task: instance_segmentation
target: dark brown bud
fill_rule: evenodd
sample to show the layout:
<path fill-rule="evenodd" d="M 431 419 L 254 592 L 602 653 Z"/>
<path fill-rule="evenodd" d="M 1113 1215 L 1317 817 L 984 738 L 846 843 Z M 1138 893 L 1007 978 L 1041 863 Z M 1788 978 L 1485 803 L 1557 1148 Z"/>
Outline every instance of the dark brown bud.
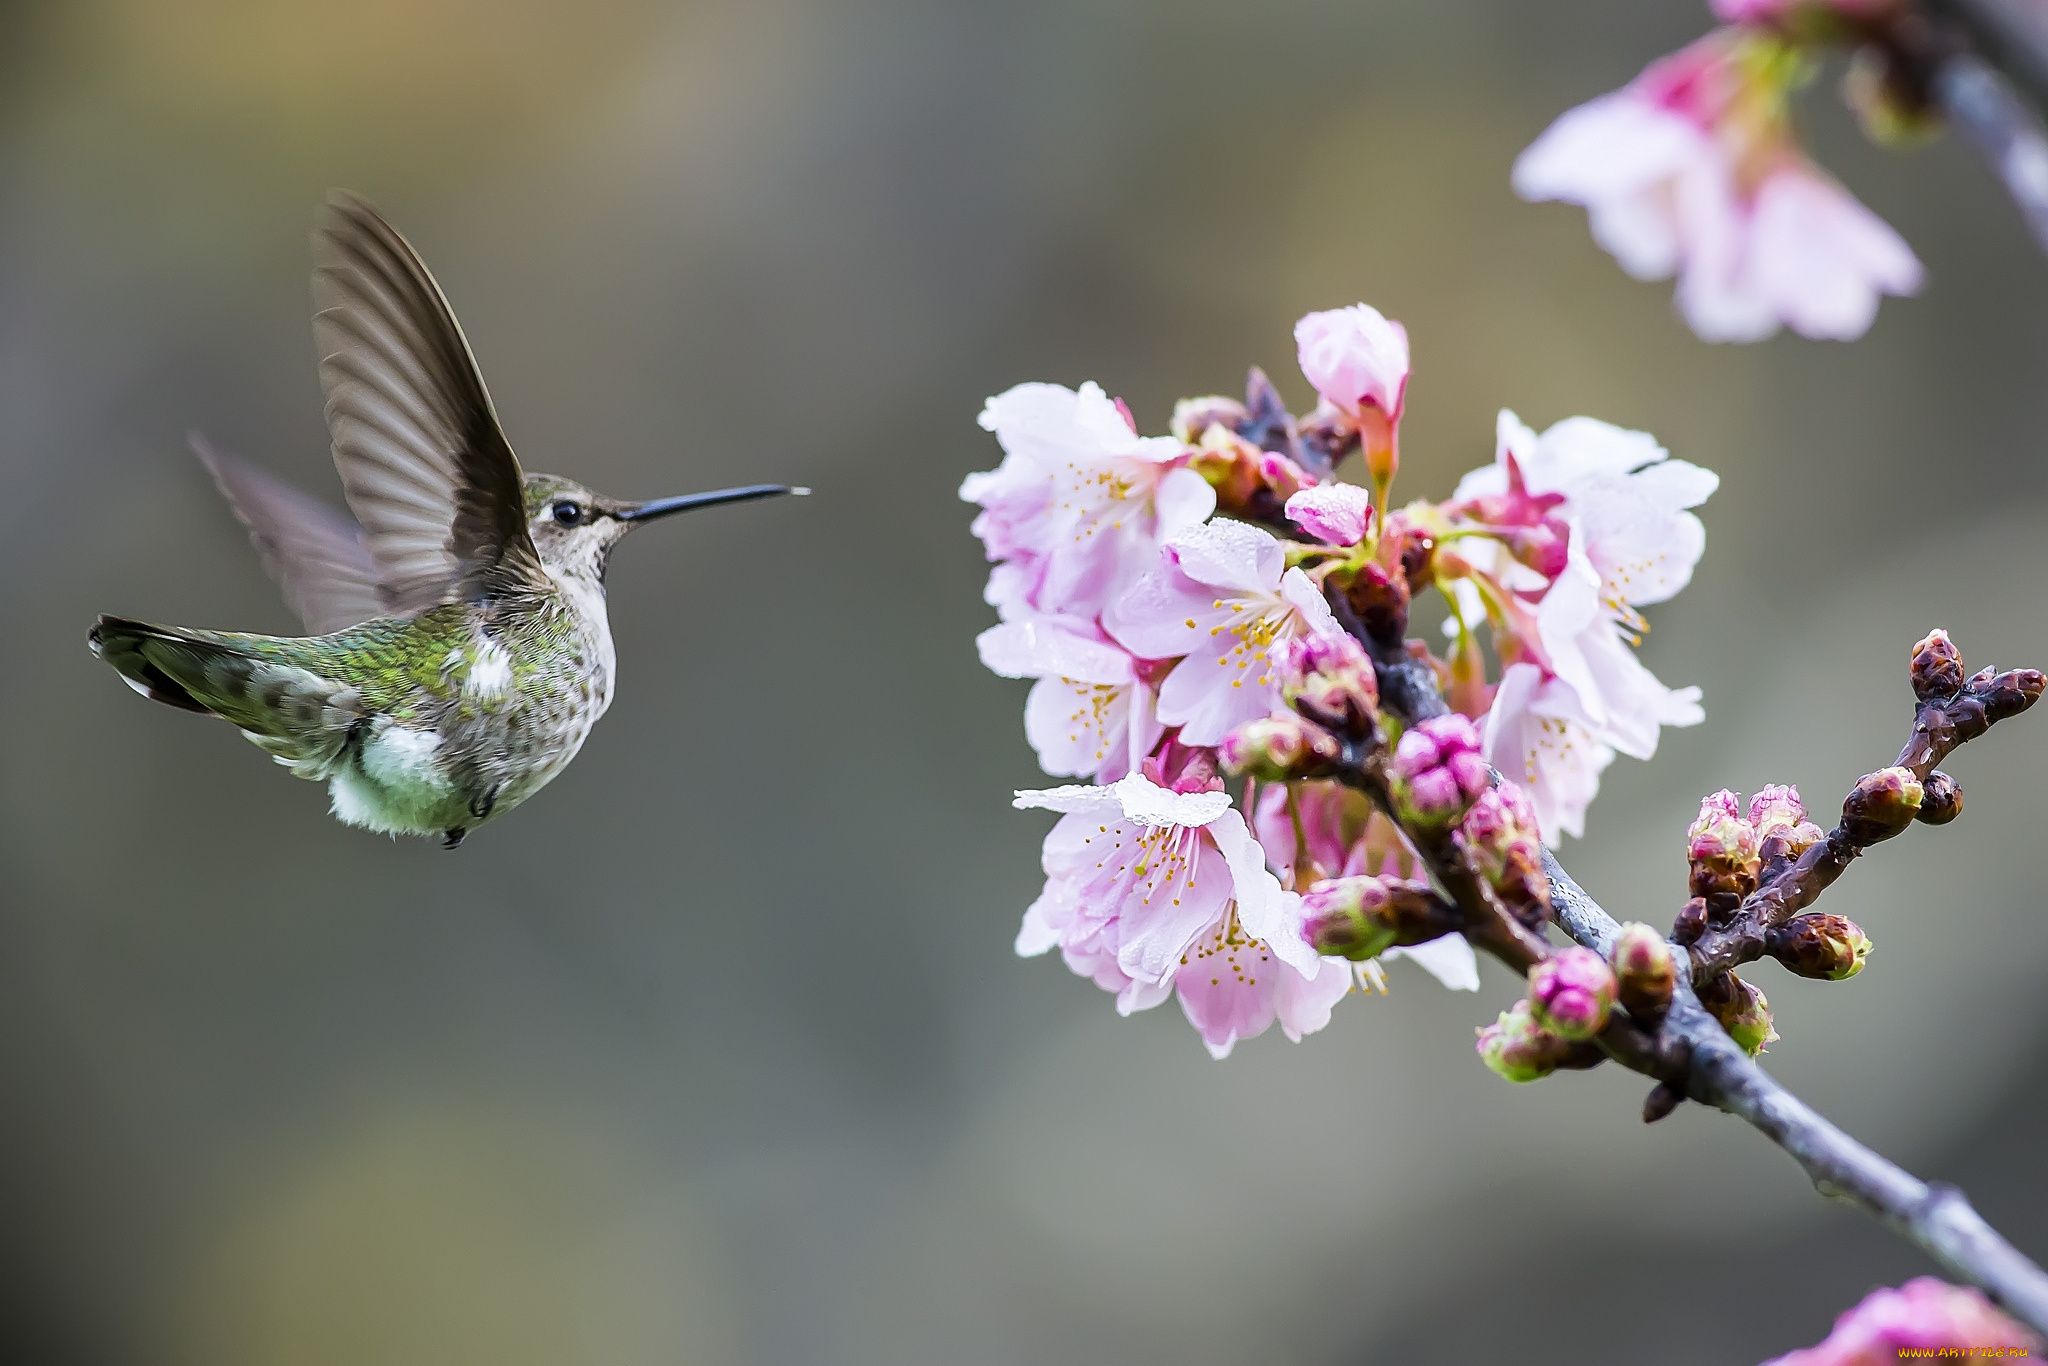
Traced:
<path fill-rule="evenodd" d="M 1892 767 L 1869 774 L 1860 779 L 1843 804 L 1842 828 L 1852 843 L 1858 846 L 1868 846 L 1899 833 L 1916 817 L 1924 796 L 1923 785 L 1908 768 Z"/>
<path fill-rule="evenodd" d="M 1288 411 L 1277 389 L 1262 370 L 1255 366 L 1248 373 L 1245 404 L 1247 415 L 1237 428 L 1237 434 L 1264 450 L 1280 454 L 1298 462 L 1300 455 L 1294 418 Z"/>
<path fill-rule="evenodd" d="M 1854 922 L 1836 915 L 1814 914 L 1799 916 L 1765 935 L 1765 949 L 1789 970 L 1800 976 L 1818 980 L 1842 980 L 1861 972 L 1872 946 L 1870 940 Z"/>
<path fill-rule="evenodd" d="M 1654 1123 L 1670 1115 L 1685 1098 L 1682 1091 L 1668 1082 L 1661 1082 L 1646 1095 L 1642 1110 L 1643 1123 Z"/>
<path fill-rule="evenodd" d="M 1997 674 L 1984 691 L 1987 720 L 1993 723 L 2006 719 L 2026 710 L 2041 696 L 2048 679 L 2039 669 L 2020 669 Z"/>
<path fill-rule="evenodd" d="M 1326 480 L 1336 466 L 1360 445 L 1359 429 L 1355 420 L 1340 410 L 1325 404 L 1297 424 L 1302 466 Z"/>
<path fill-rule="evenodd" d="M 1433 564 L 1436 545 L 1434 538 L 1412 525 L 1402 529 L 1400 564 L 1411 595 L 1431 585 L 1434 580 Z"/>
<path fill-rule="evenodd" d="M 1675 918 L 1672 937 L 1679 944 L 1690 945 L 1698 941 L 1706 931 L 1708 922 L 1706 899 L 1696 896 L 1687 902 Z"/>
<path fill-rule="evenodd" d="M 1369 637 L 1383 647 L 1399 645 L 1406 633 L 1410 596 L 1405 574 L 1391 573 L 1377 562 L 1369 562 L 1356 573 L 1346 591 L 1347 600 L 1363 624 Z"/>
<path fill-rule="evenodd" d="M 1958 782 L 1946 771 L 1934 770 L 1923 783 L 1923 798 L 1915 819 L 1930 825 L 1944 825 L 1959 817 L 1963 808 L 1963 797 Z"/>
<path fill-rule="evenodd" d="M 1916 644 L 1911 655 L 1910 672 L 1911 683 L 1917 699 L 1927 701 L 1950 697 L 1962 688 L 1964 675 L 1962 655 L 1945 630 L 1937 628 Z"/>

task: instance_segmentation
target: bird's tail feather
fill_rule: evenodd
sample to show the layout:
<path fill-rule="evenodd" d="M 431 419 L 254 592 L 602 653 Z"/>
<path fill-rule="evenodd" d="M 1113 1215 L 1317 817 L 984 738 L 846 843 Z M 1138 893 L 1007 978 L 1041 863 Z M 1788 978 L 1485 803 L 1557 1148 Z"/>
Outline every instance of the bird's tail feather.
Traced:
<path fill-rule="evenodd" d="M 163 626 L 103 614 L 88 635 L 88 647 L 141 694 L 179 708 L 219 717 L 239 726 L 250 740 L 304 776 L 317 776 L 345 742 L 349 728 L 359 718 L 357 690 L 261 650 L 260 639 Z"/>

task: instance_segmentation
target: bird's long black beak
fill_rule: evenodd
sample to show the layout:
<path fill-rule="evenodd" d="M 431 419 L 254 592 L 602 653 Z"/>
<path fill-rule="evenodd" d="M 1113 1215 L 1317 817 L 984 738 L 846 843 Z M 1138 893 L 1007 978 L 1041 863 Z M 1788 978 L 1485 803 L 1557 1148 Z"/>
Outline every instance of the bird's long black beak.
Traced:
<path fill-rule="evenodd" d="M 651 500 L 629 506 L 613 514 L 618 520 L 634 523 L 644 522 L 707 506 L 748 501 L 783 495 L 805 496 L 812 492 L 809 488 L 793 486 L 764 484 Z"/>

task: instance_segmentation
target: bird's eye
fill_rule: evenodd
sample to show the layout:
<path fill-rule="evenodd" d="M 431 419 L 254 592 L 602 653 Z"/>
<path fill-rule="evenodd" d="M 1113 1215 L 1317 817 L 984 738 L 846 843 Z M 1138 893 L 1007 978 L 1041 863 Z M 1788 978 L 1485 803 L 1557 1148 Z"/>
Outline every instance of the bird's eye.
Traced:
<path fill-rule="evenodd" d="M 582 519 L 583 511 L 580 505 L 572 501 L 561 501 L 553 504 L 552 515 L 559 524 L 566 526 L 577 525 Z"/>

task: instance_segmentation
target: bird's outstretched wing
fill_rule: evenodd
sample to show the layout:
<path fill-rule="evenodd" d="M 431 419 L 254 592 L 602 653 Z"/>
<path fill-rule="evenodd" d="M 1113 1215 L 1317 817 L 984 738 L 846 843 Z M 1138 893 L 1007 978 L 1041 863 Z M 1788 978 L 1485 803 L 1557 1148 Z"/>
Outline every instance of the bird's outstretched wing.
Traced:
<path fill-rule="evenodd" d="M 527 533 L 521 471 L 502 430 L 467 342 L 443 295 L 417 253 L 368 203 L 339 191 L 331 197 L 315 238 L 314 327 L 335 463 L 381 578 L 388 608 L 400 615 L 450 601 L 477 601 L 544 589 L 550 584 Z"/>
<path fill-rule="evenodd" d="M 281 585 L 285 599 L 313 635 L 328 634 L 387 613 L 378 566 L 365 543 L 361 528 L 341 511 L 218 449 L 196 432 L 190 435 L 190 444 L 243 524 L 270 575 Z"/>

